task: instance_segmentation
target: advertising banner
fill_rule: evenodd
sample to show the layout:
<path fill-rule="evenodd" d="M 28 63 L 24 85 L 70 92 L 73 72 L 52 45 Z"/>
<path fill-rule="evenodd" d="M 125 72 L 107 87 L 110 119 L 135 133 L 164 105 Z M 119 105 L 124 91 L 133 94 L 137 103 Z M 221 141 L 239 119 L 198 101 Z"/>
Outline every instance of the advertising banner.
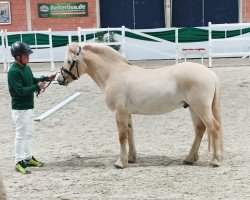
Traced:
<path fill-rule="evenodd" d="M 38 6 L 38 13 L 40 18 L 66 18 L 77 17 L 88 16 L 88 3 L 86 2 L 83 2 L 79 3 L 61 3 L 47 4 L 39 3 Z"/>

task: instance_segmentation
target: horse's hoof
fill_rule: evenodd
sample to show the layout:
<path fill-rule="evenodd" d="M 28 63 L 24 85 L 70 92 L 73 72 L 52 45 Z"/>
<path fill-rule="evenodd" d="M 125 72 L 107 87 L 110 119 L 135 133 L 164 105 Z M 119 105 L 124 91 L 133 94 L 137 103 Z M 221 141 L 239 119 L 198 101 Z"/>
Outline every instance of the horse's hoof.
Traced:
<path fill-rule="evenodd" d="M 129 164 L 124 164 L 122 163 L 120 158 L 115 162 L 114 166 L 119 169 L 122 169 L 127 167 L 128 165 Z"/>
<path fill-rule="evenodd" d="M 128 161 L 130 163 L 136 163 L 136 156 L 129 156 Z"/>
<path fill-rule="evenodd" d="M 185 165 L 193 165 L 195 163 L 187 160 L 184 160 L 183 163 Z"/>
<path fill-rule="evenodd" d="M 195 155 L 191 156 L 187 156 L 183 162 L 183 164 L 188 165 L 192 165 L 196 163 L 199 159 L 199 156 L 198 155 Z"/>
<path fill-rule="evenodd" d="M 219 167 L 221 164 L 222 163 L 216 160 L 213 160 L 211 163 L 212 166 L 215 167 Z"/>
<path fill-rule="evenodd" d="M 129 158 L 128 162 L 132 164 L 136 163 L 136 159 L 132 159 L 131 161 Z"/>

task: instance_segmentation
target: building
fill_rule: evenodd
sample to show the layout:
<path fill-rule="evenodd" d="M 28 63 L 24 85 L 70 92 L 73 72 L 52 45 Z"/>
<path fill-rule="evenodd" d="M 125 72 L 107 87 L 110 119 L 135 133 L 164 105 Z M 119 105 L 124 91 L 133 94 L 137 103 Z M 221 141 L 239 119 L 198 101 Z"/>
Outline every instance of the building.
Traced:
<path fill-rule="evenodd" d="M 75 30 L 79 27 L 86 28 L 111 27 L 120 27 L 124 25 L 129 28 L 136 29 L 163 28 L 164 27 L 196 27 L 207 26 L 208 22 L 217 23 L 227 23 L 250 22 L 250 0 L 197 0 L 191 0 L 189 1 L 183 0 L 97 0 L 11 0 L 7 1 L 0 1 L 0 29 L 7 29 L 7 31 L 11 31 L 44 30 L 50 28 L 54 31 L 66 31 Z"/>

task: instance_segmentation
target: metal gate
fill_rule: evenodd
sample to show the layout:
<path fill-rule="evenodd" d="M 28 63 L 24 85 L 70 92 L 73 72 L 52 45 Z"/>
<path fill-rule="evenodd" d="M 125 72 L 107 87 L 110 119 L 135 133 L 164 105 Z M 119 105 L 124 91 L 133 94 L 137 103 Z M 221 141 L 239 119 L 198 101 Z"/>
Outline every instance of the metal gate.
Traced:
<path fill-rule="evenodd" d="M 153 0 L 155 1 L 149 0 L 100 0 L 100 20 L 102 28 L 113 27 L 119 27 L 124 26 L 128 28 L 135 29 L 139 29 L 160 28 L 165 27 L 165 19 L 164 4 L 164 0 Z"/>

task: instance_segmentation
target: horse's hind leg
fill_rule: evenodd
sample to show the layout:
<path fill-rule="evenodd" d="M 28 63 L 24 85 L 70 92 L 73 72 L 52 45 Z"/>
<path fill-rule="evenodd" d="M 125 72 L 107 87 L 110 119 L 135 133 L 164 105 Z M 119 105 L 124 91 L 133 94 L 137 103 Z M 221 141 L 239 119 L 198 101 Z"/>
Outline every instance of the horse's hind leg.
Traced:
<path fill-rule="evenodd" d="M 198 161 L 199 157 L 198 152 L 202 138 L 206 129 L 205 125 L 204 124 L 196 113 L 190 107 L 190 112 L 194 127 L 195 133 L 195 138 L 192 146 L 188 156 L 187 156 L 183 162 L 185 163 L 183 164 L 193 164 Z"/>
<path fill-rule="evenodd" d="M 129 146 L 128 161 L 130 163 L 135 163 L 136 161 L 136 151 L 134 141 L 133 130 L 133 126 L 131 116 L 130 114 L 128 117 L 128 142 Z"/>
<path fill-rule="evenodd" d="M 221 125 L 219 121 L 215 119 L 211 110 L 212 109 L 208 109 L 204 112 L 200 113 L 201 119 L 205 125 L 210 139 L 210 136 L 212 140 L 213 152 L 213 158 L 211 164 L 214 166 L 220 166 L 223 159 L 223 151 L 221 143 Z"/>
<path fill-rule="evenodd" d="M 119 134 L 120 148 L 120 155 L 116 162 L 114 163 L 115 167 L 120 168 L 124 168 L 128 166 L 128 156 L 126 146 L 126 144 L 128 136 L 128 115 L 126 112 L 120 111 L 116 111 L 116 120 Z"/>

